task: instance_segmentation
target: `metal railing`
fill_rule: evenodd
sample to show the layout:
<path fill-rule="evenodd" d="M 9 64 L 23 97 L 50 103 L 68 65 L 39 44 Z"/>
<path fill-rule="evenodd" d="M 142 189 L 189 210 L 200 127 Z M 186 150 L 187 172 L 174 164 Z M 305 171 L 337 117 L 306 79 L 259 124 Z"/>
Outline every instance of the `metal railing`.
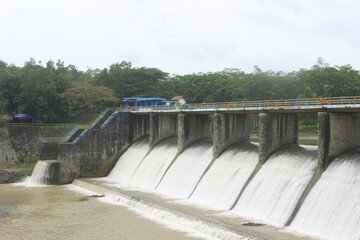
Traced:
<path fill-rule="evenodd" d="M 61 123 L 48 124 L 40 123 L 1 123 L 0 126 L 0 128 L 22 128 L 41 129 L 82 129 L 90 127 L 88 126 L 90 125 L 81 124 Z"/>
<path fill-rule="evenodd" d="M 119 110 L 122 111 L 144 111 L 144 112 L 156 110 L 190 110 L 213 109 L 233 109 L 266 108 L 293 108 L 312 106 L 324 107 L 327 105 L 345 105 L 360 104 L 360 96 L 348 96 L 344 97 L 336 97 L 316 98 L 294 99 L 267 100 L 243 101 L 230 102 L 200 103 L 192 103 L 181 105 L 178 103 L 168 105 L 164 105 L 137 107 L 132 107 L 120 106 Z"/>
<path fill-rule="evenodd" d="M 344 97 L 334 97 L 316 98 L 294 99 L 266 100 L 242 101 L 231 102 L 199 103 L 190 103 L 182 105 L 178 103 L 167 105 L 148 106 L 140 107 L 131 107 L 123 105 L 116 107 L 109 107 L 100 114 L 98 118 L 89 124 L 56 123 L 52 124 L 34 123 L 0 123 L 0 128 L 26 128 L 57 129 L 88 129 L 96 124 L 104 115 L 108 111 L 134 111 L 145 112 L 162 110 L 167 111 L 176 110 L 174 111 L 183 110 L 198 110 L 207 109 L 212 110 L 223 109 L 227 110 L 236 109 L 244 110 L 251 109 L 271 109 L 275 108 L 282 109 L 293 109 L 310 106 L 325 107 L 331 105 L 349 105 L 360 104 L 360 96 L 346 96 Z"/>

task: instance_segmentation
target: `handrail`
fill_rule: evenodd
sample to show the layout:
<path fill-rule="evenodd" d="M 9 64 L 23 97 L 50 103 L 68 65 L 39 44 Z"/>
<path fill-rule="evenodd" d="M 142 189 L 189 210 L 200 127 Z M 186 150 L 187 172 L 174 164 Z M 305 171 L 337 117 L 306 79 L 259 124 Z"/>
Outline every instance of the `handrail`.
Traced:
<path fill-rule="evenodd" d="M 235 109 L 258 108 L 291 108 L 298 107 L 315 106 L 338 105 L 345 105 L 360 104 L 360 96 L 347 96 L 345 97 L 328 97 L 314 98 L 292 99 L 268 100 L 239 101 L 233 102 L 223 102 L 205 103 L 207 102 L 199 103 L 189 103 L 181 105 L 178 103 L 167 105 L 163 105 L 140 107 L 132 107 L 120 106 L 120 110 L 127 111 L 144 111 L 144 112 L 156 110 L 177 110 L 210 109 Z"/>
<path fill-rule="evenodd" d="M 84 129 L 89 127 L 89 125 L 82 124 L 62 123 L 45 124 L 43 123 L 2 123 L 1 125 L 0 123 L 0 128 L 24 128 L 43 129 Z"/>

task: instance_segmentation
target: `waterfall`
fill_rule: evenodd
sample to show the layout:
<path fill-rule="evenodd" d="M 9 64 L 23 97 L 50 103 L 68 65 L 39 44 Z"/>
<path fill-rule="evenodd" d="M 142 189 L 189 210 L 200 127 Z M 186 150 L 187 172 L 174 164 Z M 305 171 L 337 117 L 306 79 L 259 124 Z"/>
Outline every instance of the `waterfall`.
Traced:
<path fill-rule="evenodd" d="M 111 180 L 120 182 L 125 183 L 129 182 L 129 181 L 139 165 L 144 158 L 147 153 L 149 149 L 149 140 L 145 137 L 140 139 L 131 145 L 127 150 L 118 160 L 116 164 L 108 176 Z"/>
<path fill-rule="evenodd" d="M 58 177 L 58 173 L 57 171 L 59 170 L 58 165 L 52 163 L 59 163 L 56 161 L 38 161 L 32 173 L 30 180 L 30 184 L 40 185 L 47 184 L 56 184 L 57 182 L 56 178 Z"/>
<path fill-rule="evenodd" d="M 255 168 L 258 162 L 258 151 L 256 146 L 250 144 L 243 146 L 233 145 L 220 155 L 215 161 L 209 170 L 202 179 L 190 198 L 191 200 L 220 209 L 230 209 L 247 180 Z"/>
<path fill-rule="evenodd" d="M 311 179 L 317 167 L 317 153 L 316 148 L 312 147 L 303 148 L 296 146 L 291 146 L 272 155 L 266 162 L 252 180 L 243 193 L 233 210 L 242 216 L 256 219 L 260 219 L 266 222 L 277 225 L 281 225 L 285 224 L 295 207 L 304 190 Z"/>
<path fill-rule="evenodd" d="M 171 166 L 158 186 L 156 190 L 165 194 L 171 195 L 176 197 L 185 198 L 189 197 L 204 172 L 209 165 L 212 160 L 212 143 L 209 141 L 201 141 L 193 144 L 186 149 L 184 151 L 176 160 L 172 166 Z"/>
<path fill-rule="evenodd" d="M 300 208 L 298 213 L 290 226 L 293 228 L 309 233 L 323 236 L 334 239 L 350 239 L 356 240 L 360 239 L 360 160 L 360 151 L 353 150 L 341 155 L 332 162 L 312 189 Z"/>
<path fill-rule="evenodd" d="M 149 155 L 146 156 L 137 169 L 130 181 L 131 184 L 142 187 L 147 188 L 154 189 L 158 184 L 167 169 L 172 161 L 176 156 L 178 149 L 177 142 L 177 138 L 171 138 L 156 145 Z"/>

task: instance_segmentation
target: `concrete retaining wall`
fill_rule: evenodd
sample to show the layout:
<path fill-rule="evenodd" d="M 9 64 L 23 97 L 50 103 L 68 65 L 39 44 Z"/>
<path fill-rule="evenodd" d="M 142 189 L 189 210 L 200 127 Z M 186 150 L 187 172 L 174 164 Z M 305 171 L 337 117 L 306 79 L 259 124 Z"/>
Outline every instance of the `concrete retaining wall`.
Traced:
<path fill-rule="evenodd" d="M 13 163 L 17 161 L 20 154 L 24 156 L 28 153 L 30 153 L 33 155 L 38 156 L 40 151 L 40 141 L 51 138 L 52 139 L 63 139 L 70 134 L 74 130 L 70 129 L 23 129 L 19 128 L 9 129 L 0 128 L 0 163 L 6 163 L 4 162 Z"/>
<path fill-rule="evenodd" d="M 97 177 L 106 176 L 112 168 L 118 158 L 127 148 L 131 140 L 130 130 L 131 120 L 130 113 L 124 112 L 119 112 L 108 124 L 105 128 L 89 131 L 75 144 L 68 143 L 58 144 L 57 147 L 57 158 L 61 163 L 61 183 L 67 183 L 78 177 Z"/>

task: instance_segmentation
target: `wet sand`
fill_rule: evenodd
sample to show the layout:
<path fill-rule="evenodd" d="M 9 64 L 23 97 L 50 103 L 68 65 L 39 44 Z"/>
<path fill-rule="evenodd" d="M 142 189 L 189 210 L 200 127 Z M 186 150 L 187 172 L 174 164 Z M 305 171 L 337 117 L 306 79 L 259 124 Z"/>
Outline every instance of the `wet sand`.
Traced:
<path fill-rule="evenodd" d="M 187 233 L 171 229 L 165 226 L 143 217 L 123 206 L 107 204 L 99 201 L 95 198 L 87 197 L 81 193 L 69 190 L 67 186 L 32 187 L 16 186 L 10 184 L 0 184 L 0 239 L 8 240 L 55 239 L 134 239 L 165 240 L 169 239 L 173 240 L 188 239 L 202 239 L 197 237 L 191 236 Z"/>

